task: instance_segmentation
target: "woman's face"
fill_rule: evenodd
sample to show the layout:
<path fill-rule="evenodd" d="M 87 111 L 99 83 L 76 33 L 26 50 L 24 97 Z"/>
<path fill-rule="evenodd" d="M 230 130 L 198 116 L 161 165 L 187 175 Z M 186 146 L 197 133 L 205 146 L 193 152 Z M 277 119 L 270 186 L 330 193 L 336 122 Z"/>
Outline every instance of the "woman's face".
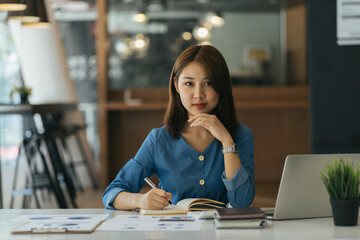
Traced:
<path fill-rule="evenodd" d="M 203 65 L 195 61 L 193 61 L 186 66 L 182 71 L 179 77 L 178 81 L 175 81 L 175 85 L 176 89 L 180 96 L 183 105 L 187 111 L 189 117 L 190 117 L 199 113 L 210 113 L 217 105 L 219 101 L 219 94 L 214 90 L 210 84 L 210 80 L 205 68 Z"/>

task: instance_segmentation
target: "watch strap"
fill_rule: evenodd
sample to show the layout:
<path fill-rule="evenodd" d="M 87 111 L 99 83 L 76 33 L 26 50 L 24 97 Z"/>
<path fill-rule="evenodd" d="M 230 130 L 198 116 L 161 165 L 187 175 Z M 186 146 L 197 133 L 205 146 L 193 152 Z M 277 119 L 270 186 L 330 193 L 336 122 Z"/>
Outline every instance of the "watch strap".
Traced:
<path fill-rule="evenodd" d="M 236 153 L 238 152 L 238 148 L 235 143 L 233 145 L 227 148 L 224 148 L 222 151 L 223 154 L 231 152 Z"/>

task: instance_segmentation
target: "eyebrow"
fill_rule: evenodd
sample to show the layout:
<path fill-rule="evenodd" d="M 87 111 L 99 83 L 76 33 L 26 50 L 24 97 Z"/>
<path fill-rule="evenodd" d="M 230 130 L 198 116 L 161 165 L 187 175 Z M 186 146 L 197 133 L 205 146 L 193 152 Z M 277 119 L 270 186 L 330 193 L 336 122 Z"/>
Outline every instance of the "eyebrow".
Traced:
<path fill-rule="evenodd" d="M 188 76 L 184 76 L 183 79 L 194 80 L 195 80 L 195 78 Z M 210 77 L 206 77 L 201 80 L 210 80 Z"/>

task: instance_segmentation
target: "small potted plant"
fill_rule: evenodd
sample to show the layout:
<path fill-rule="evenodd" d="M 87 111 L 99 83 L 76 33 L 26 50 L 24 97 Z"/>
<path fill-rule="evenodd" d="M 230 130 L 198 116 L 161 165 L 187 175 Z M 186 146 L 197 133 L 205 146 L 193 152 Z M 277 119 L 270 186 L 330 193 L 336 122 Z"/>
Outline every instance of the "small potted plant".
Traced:
<path fill-rule="evenodd" d="M 32 92 L 32 88 L 28 87 L 24 85 L 19 87 L 18 86 L 14 86 L 10 93 L 10 98 L 12 102 L 13 100 L 14 95 L 18 93 L 20 97 L 20 103 L 23 104 L 29 103 L 28 98 L 31 94 Z"/>
<path fill-rule="evenodd" d="M 330 196 L 330 201 L 332 209 L 333 214 L 334 224 L 338 226 L 353 226 L 357 225 L 358 218 L 359 204 L 359 186 L 360 168 L 353 165 L 353 163 L 349 163 L 348 159 L 344 160 L 340 155 L 339 157 L 335 159 L 332 165 L 326 163 L 327 167 L 325 171 L 321 172 L 321 177 Z"/>

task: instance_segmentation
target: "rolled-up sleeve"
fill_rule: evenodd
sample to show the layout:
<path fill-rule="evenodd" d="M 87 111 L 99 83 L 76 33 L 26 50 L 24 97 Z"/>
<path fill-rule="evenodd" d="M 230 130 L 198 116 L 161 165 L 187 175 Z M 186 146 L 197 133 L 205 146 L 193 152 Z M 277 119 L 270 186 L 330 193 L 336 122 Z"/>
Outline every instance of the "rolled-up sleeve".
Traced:
<path fill-rule="evenodd" d="M 153 131 L 151 131 L 138 151 L 134 158 L 128 161 L 124 166 L 118 173 L 116 177 L 108 186 L 103 194 L 103 203 L 106 209 L 114 209 L 113 204 L 114 200 L 119 193 L 123 191 L 134 193 L 138 193 L 144 185 L 144 178 L 149 177 L 153 175 L 155 171 L 155 166 L 153 158 L 154 146 L 154 136 Z"/>
<path fill-rule="evenodd" d="M 255 195 L 254 172 L 254 140 L 253 135 L 249 128 L 241 126 L 239 135 L 237 134 L 235 141 L 239 149 L 238 153 L 241 163 L 241 165 L 234 175 L 232 179 L 226 179 L 225 170 L 222 175 L 222 179 L 227 190 L 227 195 L 231 206 L 236 207 L 247 207 L 251 204 L 253 200 Z"/>

